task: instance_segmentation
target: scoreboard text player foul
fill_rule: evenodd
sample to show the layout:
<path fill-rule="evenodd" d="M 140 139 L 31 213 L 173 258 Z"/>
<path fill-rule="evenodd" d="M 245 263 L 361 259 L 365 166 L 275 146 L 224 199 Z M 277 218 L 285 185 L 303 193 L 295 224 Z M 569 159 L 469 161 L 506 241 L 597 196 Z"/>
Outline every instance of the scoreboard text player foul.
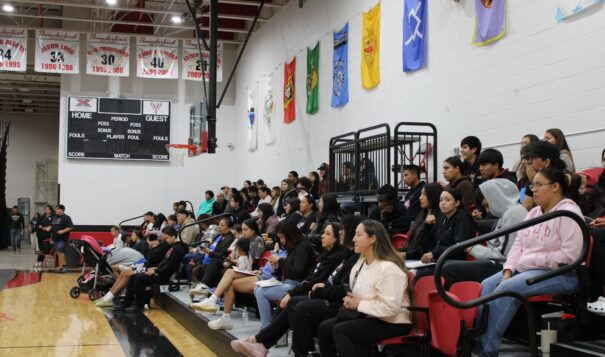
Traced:
<path fill-rule="evenodd" d="M 170 156 L 165 149 L 165 145 L 170 143 L 170 126 L 171 102 L 159 100 L 131 99 L 84 97 L 68 97 L 67 145 L 66 157 L 76 159 L 150 160 L 159 161 L 170 161 Z"/>

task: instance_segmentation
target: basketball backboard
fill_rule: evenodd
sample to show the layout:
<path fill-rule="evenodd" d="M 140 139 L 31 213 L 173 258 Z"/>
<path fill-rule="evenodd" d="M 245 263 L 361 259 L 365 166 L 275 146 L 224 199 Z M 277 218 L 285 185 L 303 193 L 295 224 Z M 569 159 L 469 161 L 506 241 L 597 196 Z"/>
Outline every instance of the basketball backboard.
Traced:
<path fill-rule="evenodd" d="M 188 144 L 196 146 L 195 150 L 189 150 L 189 157 L 197 156 L 208 151 L 208 133 L 207 110 L 205 103 L 202 101 L 190 106 L 190 126 Z"/>

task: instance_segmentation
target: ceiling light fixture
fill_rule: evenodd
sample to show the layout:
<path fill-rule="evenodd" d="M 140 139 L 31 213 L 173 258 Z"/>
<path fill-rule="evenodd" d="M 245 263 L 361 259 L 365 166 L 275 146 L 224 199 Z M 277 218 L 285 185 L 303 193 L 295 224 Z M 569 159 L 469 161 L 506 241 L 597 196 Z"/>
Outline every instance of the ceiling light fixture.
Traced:
<path fill-rule="evenodd" d="M 106 4 L 111 5 L 115 5 L 117 4 L 117 0 L 105 0 L 106 2 Z"/>
<path fill-rule="evenodd" d="M 183 21 L 183 17 L 179 15 L 174 15 L 171 17 L 171 21 L 175 24 L 181 24 Z"/>
<path fill-rule="evenodd" d="M 13 5 L 9 4 L 4 4 L 2 7 L 3 11 L 8 12 L 14 12 L 15 9 Z"/>

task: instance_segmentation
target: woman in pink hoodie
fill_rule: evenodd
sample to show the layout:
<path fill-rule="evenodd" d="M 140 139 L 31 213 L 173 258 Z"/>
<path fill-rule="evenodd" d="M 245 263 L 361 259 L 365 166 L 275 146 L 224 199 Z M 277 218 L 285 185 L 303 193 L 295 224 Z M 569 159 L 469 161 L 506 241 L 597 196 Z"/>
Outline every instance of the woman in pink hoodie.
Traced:
<path fill-rule="evenodd" d="M 482 282 L 482 296 L 501 291 L 514 291 L 526 296 L 532 296 L 546 294 L 571 294 L 579 289 L 577 274 L 573 272 L 559 276 L 528 286 L 526 280 L 555 269 L 562 265 L 571 263 L 579 257 L 582 247 L 582 233 L 580 228 L 571 218 L 561 217 L 519 231 L 501 272 L 494 275 Z M 564 198 L 564 193 L 568 186 L 568 179 L 562 171 L 553 167 L 545 167 L 535 177 L 531 189 L 537 206 L 530 211 L 525 219 L 529 220 L 550 212 L 561 210 L 571 211 L 582 217 L 581 209 L 574 201 Z M 478 339 L 475 352 L 482 357 L 497 356 L 501 343 L 501 339 L 520 305 L 519 301 L 510 297 L 503 297 L 489 302 L 489 312 L 487 332 Z"/>

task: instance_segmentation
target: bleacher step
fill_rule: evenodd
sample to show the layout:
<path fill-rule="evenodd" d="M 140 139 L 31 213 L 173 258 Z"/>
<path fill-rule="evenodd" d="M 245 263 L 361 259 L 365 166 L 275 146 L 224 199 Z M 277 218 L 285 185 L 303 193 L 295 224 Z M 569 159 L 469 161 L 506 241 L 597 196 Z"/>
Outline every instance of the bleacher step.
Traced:
<path fill-rule="evenodd" d="M 582 357 L 605 356 L 605 340 L 597 340 L 595 341 L 579 341 L 573 342 L 559 343 L 551 345 L 551 357 Z"/>

